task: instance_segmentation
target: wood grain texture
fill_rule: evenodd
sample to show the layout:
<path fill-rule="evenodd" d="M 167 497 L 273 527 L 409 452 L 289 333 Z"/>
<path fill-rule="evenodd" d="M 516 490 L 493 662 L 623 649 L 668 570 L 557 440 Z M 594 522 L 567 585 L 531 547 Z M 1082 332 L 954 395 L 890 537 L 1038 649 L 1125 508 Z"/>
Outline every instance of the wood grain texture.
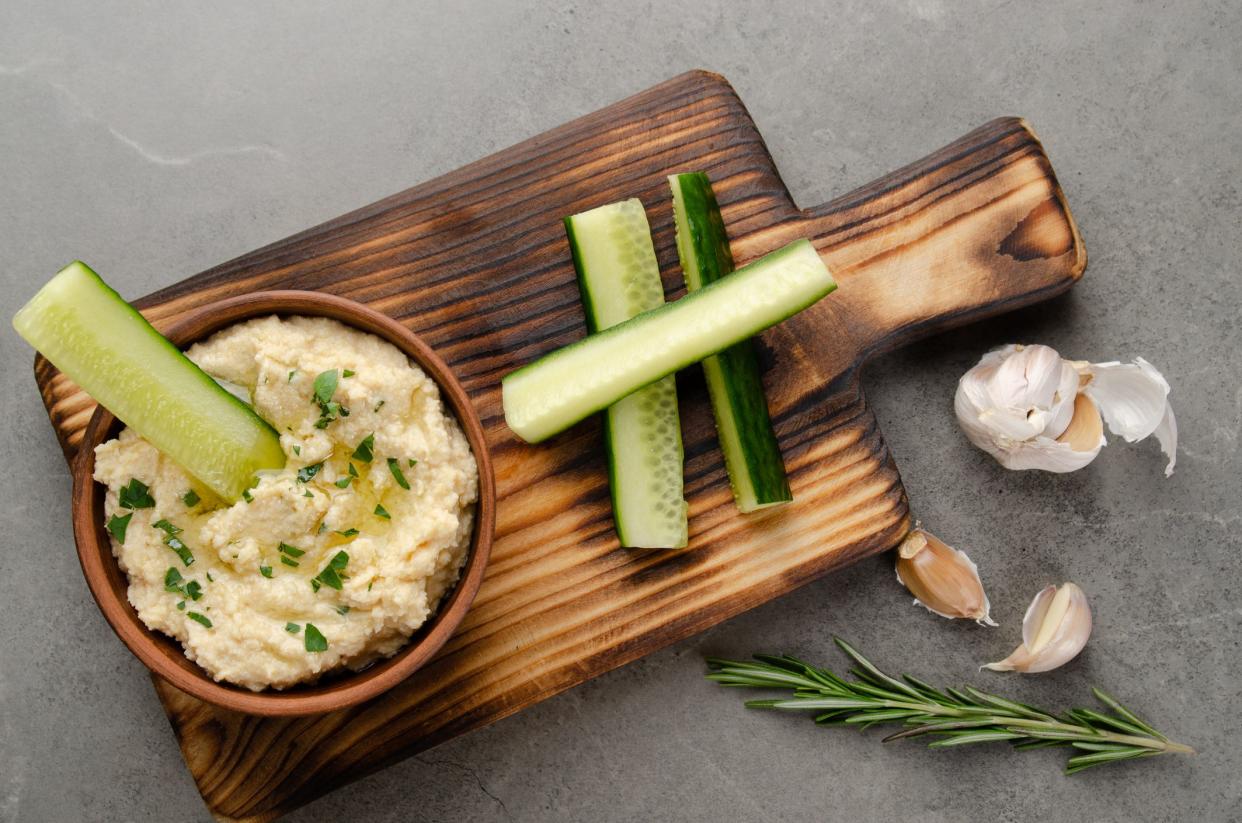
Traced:
<path fill-rule="evenodd" d="M 694 71 L 454 172 L 205 272 L 138 302 L 158 326 L 202 303 L 244 290 L 291 288 L 329 291 L 366 303 L 412 328 L 452 366 L 481 415 L 494 458 L 498 493 L 497 534 L 485 580 L 462 626 L 430 664 L 382 698 L 349 710 L 301 719 L 258 719 L 213 709 L 160 682 L 155 683 L 199 788 L 218 819 L 267 821 L 374 769 L 499 718 L 741 612 L 867 554 L 892 547 L 908 526 L 907 504 L 898 474 L 859 388 L 858 368 L 871 355 L 940 330 L 1053 296 L 1070 287 L 1086 267 L 1085 251 L 1043 149 L 1023 120 L 999 118 L 923 160 L 823 206 L 803 212 L 793 204 L 745 107 L 722 77 Z M 613 533 L 598 421 L 587 422 L 539 446 L 523 445 L 503 426 L 498 379 L 510 369 L 585 334 L 561 216 L 636 195 L 647 207 L 670 299 L 681 295 L 666 174 L 705 170 L 713 180 L 739 265 L 800 236 L 810 236 L 841 283 L 838 292 L 760 338 L 766 390 L 796 499 L 791 505 L 740 517 L 733 506 L 701 377 L 694 369 L 679 376 L 691 521 L 690 549 L 679 553 L 621 550 Z M 71 459 L 92 405 L 71 383 L 38 362 L 38 382 L 67 456 Z"/>

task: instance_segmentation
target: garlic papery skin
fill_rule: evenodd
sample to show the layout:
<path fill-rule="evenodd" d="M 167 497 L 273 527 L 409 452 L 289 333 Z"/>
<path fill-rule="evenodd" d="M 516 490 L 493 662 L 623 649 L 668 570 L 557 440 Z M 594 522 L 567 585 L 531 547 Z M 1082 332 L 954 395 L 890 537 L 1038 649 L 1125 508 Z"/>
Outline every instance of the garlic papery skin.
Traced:
<path fill-rule="evenodd" d="M 1015 671 L 1027 673 L 1046 672 L 1064 665 L 1080 653 L 1089 639 L 1092 628 L 1092 615 L 1085 593 L 1077 585 L 1068 582 L 1059 587 L 1049 586 L 1040 592 L 1030 604 L 1023 621 L 1023 642 L 1007 659 L 985 665 L 981 667 L 997 671 Z"/>
<path fill-rule="evenodd" d="M 1173 473 L 1177 435 L 1175 418 L 1167 399 L 1170 387 L 1159 372 L 1141 357 L 1132 364 L 1113 362 L 1096 364 L 1066 360 L 1048 346 L 1013 344 L 987 354 L 960 379 L 955 398 L 955 413 L 963 430 L 972 443 L 992 455 L 1001 465 L 1013 470 L 1038 469 L 1060 473 L 1077 470 L 1089 464 L 1106 444 L 1102 424 L 1107 421 L 1110 431 L 1132 442 L 1154 434 L 1170 459 L 1165 475 Z"/>
<path fill-rule="evenodd" d="M 899 548 L 896 566 L 897 579 L 916 597 L 914 602 L 941 616 L 948 618 L 970 618 L 983 625 L 996 626 L 990 617 L 990 605 L 979 577 L 977 567 L 964 552 L 954 549 L 918 526 L 906 536 Z"/>

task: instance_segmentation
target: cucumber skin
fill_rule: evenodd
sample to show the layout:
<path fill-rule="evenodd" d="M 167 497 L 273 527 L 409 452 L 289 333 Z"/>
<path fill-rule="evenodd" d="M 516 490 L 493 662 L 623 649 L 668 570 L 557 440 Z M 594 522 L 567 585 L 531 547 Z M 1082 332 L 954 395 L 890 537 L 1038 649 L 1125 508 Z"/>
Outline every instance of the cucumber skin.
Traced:
<path fill-rule="evenodd" d="M 502 404 L 509 428 L 525 442 L 537 443 L 563 431 L 591 414 L 601 411 L 625 394 L 590 401 L 561 420 L 543 425 L 528 425 L 521 418 L 515 423 L 513 393 L 522 391 L 514 387 L 549 365 L 553 360 L 573 355 L 587 347 L 596 348 L 602 338 L 623 339 L 671 312 L 680 316 L 718 292 L 730 290 L 736 278 L 746 279 L 755 270 L 775 265 L 785 258 L 810 252 L 822 267 L 822 261 L 806 239 L 794 241 L 716 282 L 675 302 L 639 315 L 625 322 L 563 347 L 509 373 L 502 378 Z M 838 287 L 825 266 L 823 283 L 799 302 L 792 304 L 782 316 L 731 337 L 720 347 L 704 349 L 666 361 L 648 382 L 654 382 L 713 354 L 807 308 Z"/>
<path fill-rule="evenodd" d="M 87 278 L 90 288 L 96 288 L 114 299 L 118 313 L 125 323 L 147 333 L 152 342 L 189 366 L 199 382 L 221 396 L 243 413 L 258 430 L 270 436 L 272 448 L 256 462 L 256 470 L 282 468 L 286 459 L 279 443 L 279 433 L 247 404 L 222 387 L 170 341 L 158 332 L 143 315 L 123 298 L 83 261 L 74 261 L 62 269 L 29 301 L 15 315 L 12 322 L 16 331 L 51 362 L 89 394 L 91 380 L 65 370 L 39 347 L 38 316 L 42 302 L 53 299 L 46 289 L 59 278 Z M 240 498 L 245 485 L 224 487 L 203 478 L 198 478 L 230 504 Z M 122 415 L 109 408 L 123 423 L 130 424 Z"/>
<path fill-rule="evenodd" d="M 769 414 L 753 340 L 746 340 L 704 360 L 703 366 L 735 502 L 741 511 L 750 512 L 764 507 L 786 503 L 793 499 L 782 457 Z M 685 223 L 684 229 L 678 213 L 677 244 L 688 291 L 694 291 L 732 272 L 734 264 L 723 220 L 708 175 L 699 172 L 669 176 L 670 185 L 680 197 Z M 735 431 L 739 448 L 726 443 L 727 431 Z M 683 242 L 690 247 L 683 252 Z"/>
<path fill-rule="evenodd" d="M 688 524 L 683 516 L 683 532 L 673 545 L 645 545 L 645 541 L 632 534 L 627 526 L 629 520 L 623 514 L 623 505 L 620 498 L 622 480 L 618 474 L 618 461 L 613 449 L 614 437 L 613 414 L 621 412 L 617 405 L 627 398 L 622 399 L 604 409 L 601 418 L 602 434 L 605 445 L 608 467 L 610 496 L 616 528 L 620 545 L 627 548 L 671 549 L 682 548 L 688 543 Z M 586 274 L 587 268 L 580 249 L 580 241 L 573 222 L 576 215 L 564 217 L 563 222 L 569 244 L 579 290 L 584 309 L 585 322 L 589 335 L 600 332 L 596 308 Z M 682 451 L 679 420 L 676 430 L 678 452 Z M 648 390 L 662 382 L 657 382 L 638 389 L 636 393 Z M 674 380 L 673 394 L 675 399 L 675 378 L 670 375 L 660 380 Z M 681 505 L 686 506 L 684 498 Z"/>

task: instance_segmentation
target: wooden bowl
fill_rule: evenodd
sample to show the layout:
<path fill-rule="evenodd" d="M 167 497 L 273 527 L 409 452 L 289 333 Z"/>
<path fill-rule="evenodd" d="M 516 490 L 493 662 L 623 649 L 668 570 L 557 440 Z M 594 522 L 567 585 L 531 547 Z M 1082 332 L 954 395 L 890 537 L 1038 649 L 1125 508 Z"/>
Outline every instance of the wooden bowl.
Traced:
<path fill-rule="evenodd" d="M 129 649 L 157 675 L 192 696 L 227 709 L 256 715 L 287 716 L 321 713 L 348 707 L 378 696 L 412 674 L 438 651 L 462 620 L 480 586 L 489 555 L 495 524 L 495 489 L 493 473 L 482 424 L 465 391 L 444 362 L 423 342 L 398 322 L 367 307 L 341 297 L 306 291 L 269 291 L 236 296 L 195 309 L 164 333 L 174 344 L 184 348 L 235 322 L 272 314 L 328 317 L 385 339 L 404 352 L 438 384 L 444 402 L 460 423 L 478 465 L 479 493 L 472 539 L 459 581 L 442 602 L 436 614 L 395 655 L 359 672 L 327 674 L 316 684 L 256 692 L 213 680 L 204 670 L 186 658 L 178 640 L 147 628 L 127 599 L 128 580 L 115 559 L 104 524 L 104 486 L 93 481 L 95 447 L 118 434 L 122 424 L 100 405 L 85 430 L 83 442 L 73 468 L 73 525 L 78 554 L 88 586 L 109 623 Z"/>

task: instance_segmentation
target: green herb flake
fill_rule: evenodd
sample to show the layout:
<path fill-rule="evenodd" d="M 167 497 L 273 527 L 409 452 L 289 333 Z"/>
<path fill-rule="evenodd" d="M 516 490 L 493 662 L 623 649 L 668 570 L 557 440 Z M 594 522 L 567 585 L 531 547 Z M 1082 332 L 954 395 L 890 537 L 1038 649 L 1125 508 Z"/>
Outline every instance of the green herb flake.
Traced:
<path fill-rule="evenodd" d="M 245 489 L 242 493 L 242 497 L 244 501 L 248 504 L 253 502 L 253 497 L 249 489 Z"/>
<path fill-rule="evenodd" d="M 329 403 L 338 386 L 339 378 L 339 370 L 332 369 L 320 373 L 316 376 L 313 383 L 314 399 L 318 404 L 325 405 Z"/>
<path fill-rule="evenodd" d="M 382 505 L 377 503 L 374 510 L 375 515 L 384 519 L 389 520 L 391 519 L 391 515 Z"/>
<path fill-rule="evenodd" d="M 151 508 L 155 506 L 155 499 L 150 495 L 148 486 L 135 478 L 131 478 L 128 484 L 120 488 L 118 493 L 119 503 L 121 507 L 130 509 Z"/>
<path fill-rule="evenodd" d="M 352 462 L 348 464 L 348 473 L 351 477 L 358 478 L 359 475 L 353 463 Z"/>
<path fill-rule="evenodd" d="M 344 570 L 349 560 L 349 554 L 344 551 L 338 551 L 329 562 L 327 566 L 312 580 L 312 586 L 316 592 L 319 587 L 315 585 L 315 582 L 339 591 L 342 587 L 340 572 Z"/>
<path fill-rule="evenodd" d="M 165 532 L 169 537 L 173 537 L 183 532 L 183 530 L 164 518 L 153 523 L 152 527 Z"/>
<path fill-rule="evenodd" d="M 374 579 L 368 583 L 367 590 L 369 592 L 371 591 L 374 583 Z"/>
<path fill-rule="evenodd" d="M 314 592 L 318 592 L 320 589 L 322 584 L 316 579 L 312 578 L 310 581 L 310 584 Z"/>
<path fill-rule="evenodd" d="M 356 373 L 354 370 L 344 369 L 341 375 L 345 378 L 353 377 Z"/>
<path fill-rule="evenodd" d="M 184 565 L 188 567 L 194 563 L 194 558 L 192 553 L 186 545 L 177 537 L 167 537 L 164 541 L 167 546 L 178 555 Z"/>
<path fill-rule="evenodd" d="M 356 536 L 360 531 L 356 528 L 352 527 L 344 530 L 337 530 L 336 534 L 346 537 Z"/>
<path fill-rule="evenodd" d="M 361 441 L 353 453 L 351 458 L 364 462 L 369 463 L 373 460 L 374 434 L 373 432 Z"/>
<path fill-rule="evenodd" d="M 186 616 L 190 619 L 201 624 L 208 629 L 212 628 L 212 621 L 204 615 L 197 612 L 189 611 Z"/>
<path fill-rule="evenodd" d="M 271 579 L 273 578 L 272 567 L 263 565 L 260 565 L 259 570 L 261 575 L 265 578 Z"/>
<path fill-rule="evenodd" d="M 285 626 L 285 631 L 291 634 L 298 634 L 301 630 L 301 626 L 295 623 L 291 622 L 287 622 Z"/>
<path fill-rule="evenodd" d="M 321 521 L 317 529 L 316 535 L 323 534 L 327 529 L 326 523 Z"/>
<path fill-rule="evenodd" d="M 327 650 L 328 644 L 327 640 L 320 630 L 311 623 L 305 624 L 304 643 L 305 650 L 312 653 L 323 652 Z"/>
<path fill-rule="evenodd" d="M 307 498 L 313 498 L 314 496 L 312 492 L 308 489 L 304 492 L 303 496 Z"/>
<path fill-rule="evenodd" d="M 184 600 L 180 600 L 176 605 L 177 610 L 185 611 L 186 604 Z"/>
<path fill-rule="evenodd" d="M 165 590 L 169 592 L 178 593 L 182 591 L 181 585 L 184 579 L 176 567 L 169 567 L 165 574 L 164 581 Z"/>
<path fill-rule="evenodd" d="M 297 567 L 300 565 L 299 562 L 285 555 L 280 555 L 280 562 L 285 565 L 292 567 Z"/>
<path fill-rule="evenodd" d="M 298 470 L 297 475 L 298 482 L 307 483 L 318 474 L 325 464 L 321 462 L 306 466 Z"/>
<path fill-rule="evenodd" d="M 191 581 L 185 585 L 185 593 L 191 600 L 196 601 L 202 598 L 202 589 L 201 584 L 197 581 Z"/>
<path fill-rule="evenodd" d="M 334 485 L 339 488 L 343 489 L 348 487 L 354 478 L 348 475 L 347 475 L 340 478 L 334 482 Z"/>
<path fill-rule="evenodd" d="M 336 612 L 343 616 L 349 613 L 352 608 L 348 605 L 341 604 L 335 607 Z"/>
<path fill-rule="evenodd" d="M 303 556 L 305 554 L 305 550 L 280 541 L 278 549 L 281 553 L 286 554 L 294 558 Z"/>
<path fill-rule="evenodd" d="M 106 524 L 106 529 L 119 543 L 124 544 L 127 532 L 127 528 L 133 516 L 132 511 L 122 517 L 115 514 L 112 515 Z"/>
<path fill-rule="evenodd" d="M 388 468 L 399 486 L 406 490 L 410 490 L 410 486 L 401 469 L 398 460 L 390 457 L 387 461 Z"/>
<path fill-rule="evenodd" d="M 181 497 L 181 499 L 186 507 L 194 507 L 199 503 L 201 499 L 197 493 L 192 488 Z"/>
<path fill-rule="evenodd" d="M 293 444 L 291 448 L 296 456 L 301 456 L 301 446 L 297 444 Z"/>
<path fill-rule="evenodd" d="M 294 369 L 288 372 L 287 382 L 291 382 L 296 374 L 298 370 Z"/>
<path fill-rule="evenodd" d="M 208 582 L 214 582 L 214 579 L 209 571 L 208 573 L 207 571 L 206 576 Z"/>

